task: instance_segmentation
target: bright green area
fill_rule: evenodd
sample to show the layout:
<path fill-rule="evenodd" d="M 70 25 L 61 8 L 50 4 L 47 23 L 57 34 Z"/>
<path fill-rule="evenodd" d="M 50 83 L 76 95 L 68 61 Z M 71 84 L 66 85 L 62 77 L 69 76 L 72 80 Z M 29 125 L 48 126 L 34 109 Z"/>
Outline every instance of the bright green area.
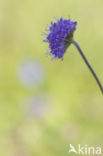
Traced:
<path fill-rule="evenodd" d="M 64 61 L 57 60 L 56 62 L 50 61 L 50 57 L 46 57 L 45 54 L 48 48 L 48 45 L 42 42 L 43 38 L 41 35 L 45 30 L 46 25 L 55 17 L 63 17 L 67 18 L 70 16 L 73 21 L 77 20 L 78 22 L 77 30 L 74 36 L 75 40 L 79 43 L 89 61 L 98 75 L 103 84 L 103 6 L 103 1 L 97 0 L 28 0 L 15 1 L 11 0 L 0 0 L 0 156 L 67 156 L 70 143 L 77 146 L 77 144 L 86 145 L 103 145 L 103 98 L 99 89 L 94 79 L 81 58 L 76 49 L 73 45 L 68 49 L 64 57 Z M 44 67 L 46 74 L 46 80 L 44 84 L 34 89 L 27 89 L 21 84 L 17 76 L 17 69 L 21 61 L 29 57 L 39 60 Z M 26 118 L 22 112 L 22 107 L 24 107 L 24 103 L 32 96 L 37 96 L 49 93 L 53 99 L 52 105 L 44 117 L 40 120 Z"/>

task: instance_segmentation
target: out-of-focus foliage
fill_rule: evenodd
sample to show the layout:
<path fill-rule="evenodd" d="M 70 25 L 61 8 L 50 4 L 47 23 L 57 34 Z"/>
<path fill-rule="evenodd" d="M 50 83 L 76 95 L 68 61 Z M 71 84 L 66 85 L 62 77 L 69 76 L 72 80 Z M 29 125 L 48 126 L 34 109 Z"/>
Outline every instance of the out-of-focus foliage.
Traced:
<path fill-rule="evenodd" d="M 64 56 L 64 61 L 57 60 L 56 62 L 51 61 L 49 55 L 47 58 L 46 55 L 48 45 L 42 42 L 43 38 L 42 33 L 45 32 L 46 25 L 56 18 L 63 16 L 68 19 L 69 15 L 73 21 L 78 21 L 77 30 L 74 36 L 75 40 L 79 43 L 89 61 L 98 75 L 103 84 L 103 5 L 103 1 L 95 0 L 42 0 L 20 0 L 16 1 L 12 0 L 0 0 L 0 156 L 67 156 L 70 143 L 74 145 L 80 144 L 97 145 L 103 144 L 103 98 L 99 89 L 95 81 L 77 51 L 72 44 Z M 28 65 L 24 62 L 28 60 L 32 62 Z M 35 61 L 39 63 L 35 68 Z M 22 62 L 25 67 L 21 67 Z M 36 81 L 37 85 L 34 85 Z"/>

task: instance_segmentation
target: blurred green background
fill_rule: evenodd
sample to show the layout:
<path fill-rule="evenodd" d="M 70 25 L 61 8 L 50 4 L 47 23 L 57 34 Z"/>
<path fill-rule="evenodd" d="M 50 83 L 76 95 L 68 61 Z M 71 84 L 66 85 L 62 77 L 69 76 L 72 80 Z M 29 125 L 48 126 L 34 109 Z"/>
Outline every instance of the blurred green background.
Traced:
<path fill-rule="evenodd" d="M 70 143 L 76 147 L 78 144 L 85 145 L 99 146 L 103 145 L 103 98 L 99 89 L 94 79 L 76 49 L 72 44 L 65 54 L 63 61 L 58 60 L 54 62 L 49 56 L 47 58 L 46 53 L 48 48 L 48 44 L 42 42 L 43 38 L 42 34 L 45 30 L 46 25 L 50 24 L 51 20 L 54 20 L 54 17 L 59 18 L 62 16 L 67 19 L 70 15 L 72 21 L 78 21 L 77 30 L 74 36 L 75 40 L 79 43 L 89 61 L 103 84 L 103 8 L 103 0 L 45 0 L 24 0 L 19 1 L 7 0 L 0 0 L 0 156 L 67 156 Z M 68 154 L 72 156 L 73 154 Z"/>

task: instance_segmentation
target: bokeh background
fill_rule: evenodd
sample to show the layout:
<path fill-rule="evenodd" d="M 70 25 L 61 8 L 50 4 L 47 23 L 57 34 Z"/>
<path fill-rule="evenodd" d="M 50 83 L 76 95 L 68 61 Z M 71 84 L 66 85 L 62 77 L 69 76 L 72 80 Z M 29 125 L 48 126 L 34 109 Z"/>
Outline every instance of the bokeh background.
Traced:
<path fill-rule="evenodd" d="M 46 25 L 50 24 L 51 20 L 54 20 L 54 17 L 59 18 L 62 16 L 67 19 L 70 16 L 73 21 L 78 21 L 77 30 L 74 36 L 75 40 L 79 43 L 89 61 L 103 84 L 103 0 L 28 0 L 20 0 L 16 1 L 12 0 L 0 0 L 0 156 L 67 156 L 70 143 L 76 147 L 78 144 L 85 145 L 103 146 L 103 97 L 94 79 L 74 46 L 71 44 L 64 57 L 64 61 L 59 60 L 55 61 L 51 61 L 51 57 L 46 55 L 48 48 L 48 44 L 41 42 L 44 38 L 41 34 L 45 32 Z M 72 156 L 73 154 L 68 154 Z"/>

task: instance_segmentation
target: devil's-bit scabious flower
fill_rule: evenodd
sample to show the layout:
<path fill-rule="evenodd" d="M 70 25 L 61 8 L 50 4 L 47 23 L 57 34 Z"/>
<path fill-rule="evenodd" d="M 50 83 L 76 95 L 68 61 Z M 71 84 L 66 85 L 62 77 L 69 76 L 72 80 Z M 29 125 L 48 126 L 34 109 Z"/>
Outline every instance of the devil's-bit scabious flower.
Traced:
<path fill-rule="evenodd" d="M 99 79 L 91 66 L 85 56 L 83 52 L 78 44 L 74 39 L 73 41 L 73 34 L 76 29 L 77 22 L 76 21 L 74 22 L 69 19 L 65 20 L 67 19 L 60 18 L 60 19 L 56 21 L 58 22 L 51 22 L 51 26 L 49 27 L 48 34 L 46 34 L 46 39 L 44 41 L 49 43 L 49 47 L 50 53 L 48 53 L 55 56 L 52 58 L 56 58 L 63 59 L 63 56 L 66 51 L 68 47 L 71 43 L 75 46 L 82 57 L 87 66 L 95 79 L 102 93 L 103 93 L 103 87 Z"/>
<path fill-rule="evenodd" d="M 57 22 L 51 22 L 51 26 L 49 27 L 49 31 L 47 32 L 49 32 L 46 36 L 46 40 L 45 38 L 44 42 L 48 42 L 49 44 L 50 53 L 48 53 L 55 56 L 52 58 L 56 58 L 63 59 L 63 56 L 67 48 L 72 42 L 73 34 L 76 29 L 77 22 L 74 22 L 69 19 L 65 20 L 67 19 L 59 18 L 61 19 L 57 20 Z"/>

